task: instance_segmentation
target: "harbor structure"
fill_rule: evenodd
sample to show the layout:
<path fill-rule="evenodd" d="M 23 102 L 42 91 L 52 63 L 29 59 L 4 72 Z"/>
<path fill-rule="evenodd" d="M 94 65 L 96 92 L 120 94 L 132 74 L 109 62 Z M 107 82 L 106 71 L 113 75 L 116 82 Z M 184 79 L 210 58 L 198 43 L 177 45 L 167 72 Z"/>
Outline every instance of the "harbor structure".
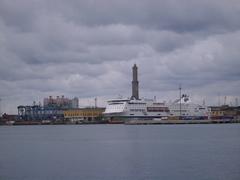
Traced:
<path fill-rule="evenodd" d="M 0 115 L 0 125 L 12 125 L 17 119 L 17 115 L 13 114 L 8 114 L 4 113 L 1 117 Z"/>
<path fill-rule="evenodd" d="M 48 97 L 50 98 L 44 98 L 43 102 L 43 106 L 47 108 L 52 107 L 64 109 L 71 109 L 78 108 L 79 104 L 79 101 L 77 97 L 75 97 L 72 99 L 67 98 L 62 95 L 60 98 L 60 96 L 56 96 L 56 98 L 54 98 L 51 96 Z"/>
<path fill-rule="evenodd" d="M 210 106 L 208 107 L 210 112 L 210 118 L 213 119 L 240 119 L 240 106 L 233 106 L 223 105 L 221 106 Z"/>
<path fill-rule="evenodd" d="M 18 111 L 18 119 L 24 121 L 36 121 L 49 120 L 51 121 L 64 120 L 64 115 L 63 111 L 67 109 L 77 109 L 78 107 L 78 98 L 76 98 L 76 97 L 72 99 L 66 98 L 63 96 L 62 97 L 58 96 L 54 98 L 50 95 L 49 98 L 44 98 L 43 102 L 43 106 L 39 103 L 40 104 L 33 103 L 33 105 L 21 105 L 17 107 Z"/>
<path fill-rule="evenodd" d="M 210 113 L 210 118 L 213 119 L 222 119 L 224 115 L 224 112 L 222 108 L 220 107 L 222 106 L 210 106 L 209 108 L 208 106 Z"/>
<path fill-rule="evenodd" d="M 64 115 L 64 119 L 68 122 L 75 123 L 79 123 L 94 122 L 98 121 L 99 123 L 102 119 L 102 116 L 105 109 L 106 108 L 96 107 L 92 107 L 88 108 L 88 107 L 86 108 L 71 109 L 65 110 L 63 111 Z"/>
<path fill-rule="evenodd" d="M 28 106 L 30 105 L 24 106 L 25 105 L 21 105 L 17 107 L 18 109 L 18 118 L 19 120 L 28 121 L 32 121 L 49 120 L 62 120 L 63 118 L 63 109 L 62 109 L 55 107 L 44 107 L 40 105 L 36 105 Z"/>

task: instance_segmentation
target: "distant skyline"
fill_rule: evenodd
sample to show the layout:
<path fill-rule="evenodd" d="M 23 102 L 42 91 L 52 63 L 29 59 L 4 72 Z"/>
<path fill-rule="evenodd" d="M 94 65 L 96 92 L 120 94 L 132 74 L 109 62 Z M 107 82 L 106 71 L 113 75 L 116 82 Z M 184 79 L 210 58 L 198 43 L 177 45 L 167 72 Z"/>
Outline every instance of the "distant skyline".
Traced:
<path fill-rule="evenodd" d="M 0 88 L 1 112 L 16 113 L 18 104 L 31 105 L 33 101 L 42 101 L 44 97 L 62 95 L 69 98 L 78 97 L 80 106 L 94 105 L 94 98 L 98 97 L 98 104 L 103 107 L 107 99 L 119 96 L 130 97 L 131 93 L 132 67 L 135 62 L 138 66 L 139 80 L 139 96 L 149 98 L 156 96 L 161 101 L 173 100 L 178 97 L 178 88 L 181 83 L 183 92 L 190 95 L 195 102 L 201 103 L 205 100 L 205 104 L 212 105 L 223 104 L 225 95 L 227 99 L 227 104 L 236 104 L 236 97 L 240 103 L 240 20 L 240 0 L 203 0 L 199 1 L 191 0 L 134 0 L 130 1 L 124 0 L 90 0 L 86 1 L 80 0 L 0 0 Z"/>

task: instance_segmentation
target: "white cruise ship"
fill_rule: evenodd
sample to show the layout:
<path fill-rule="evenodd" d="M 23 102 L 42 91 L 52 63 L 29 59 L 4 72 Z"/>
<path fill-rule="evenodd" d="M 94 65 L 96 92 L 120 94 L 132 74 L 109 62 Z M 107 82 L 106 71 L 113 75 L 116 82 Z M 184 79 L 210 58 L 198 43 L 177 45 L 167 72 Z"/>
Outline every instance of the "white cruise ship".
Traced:
<path fill-rule="evenodd" d="M 113 120 L 114 119 L 120 120 L 133 119 L 153 119 L 157 118 L 159 119 L 163 119 L 169 116 L 169 108 L 163 103 L 156 102 L 155 100 L 151 100 L 143 99 L 145 100 L 127 99 L 114 99 L 108 101 L 104 114 L 107 118 L 108 117 Z"/>
<path fill-rule="evenodd" d="M 196 104 L 192 103 L 189 97 L 185 94 L 183 94 L 181 98 L 178 99 L 172 103 L 169 103 L 168 105 L 170 112 L 170 117 L 178 117 L 181 119 L 187 120 L 188 119 L 197 119 L 199 120 L 204 119 L 208 119 L 209 113 L 207 106 L 203 105 Z"/>

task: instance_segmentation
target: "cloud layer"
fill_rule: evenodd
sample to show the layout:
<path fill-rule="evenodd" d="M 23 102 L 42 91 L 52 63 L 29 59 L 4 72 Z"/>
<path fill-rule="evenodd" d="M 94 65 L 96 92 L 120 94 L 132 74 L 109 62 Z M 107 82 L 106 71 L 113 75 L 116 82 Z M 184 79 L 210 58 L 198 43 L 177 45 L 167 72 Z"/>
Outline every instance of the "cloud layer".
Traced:
<path fill-rule="evenodd" d="M 204 99 L 209 104 L 217 104 L 219 97 L 227 96 L 229 104 L 234 104 L 236 98 L 240 97 L 239 91 L 240 87 L 240 20 L 240 2 L 236 0 L 203 0 L 198 2 L 193 0 L 184 0 L 180 2 L 176 0 L 138 0 L 129 1 L 99 0 L 82 1 L 70 0 L 66 1 L 60 0 L 11 0 L 0 0 L 0 98 L 2 99 L 1 112 L 16 112 L 16 106 L 20 104 L 31 104 L 33 100 L 38 101 L 50 95 L 64 95 L 70 97 L 76 96 L 80 98 L 80 106 L 93 105 L 93 98 L 98 96 L 100 105 L 104 105 L 105 101 L 120 94 L 129 97 L 131 93 L 131 68 L 134 63 L 139 65 L 140 93 L 141 97 L 152 97 L 156 95 L 160 100 L 172 100 L 178 96 L 177 87 L 182 84 L 184 91 L 190 94 L 196 102 L 200 102 Z"/>

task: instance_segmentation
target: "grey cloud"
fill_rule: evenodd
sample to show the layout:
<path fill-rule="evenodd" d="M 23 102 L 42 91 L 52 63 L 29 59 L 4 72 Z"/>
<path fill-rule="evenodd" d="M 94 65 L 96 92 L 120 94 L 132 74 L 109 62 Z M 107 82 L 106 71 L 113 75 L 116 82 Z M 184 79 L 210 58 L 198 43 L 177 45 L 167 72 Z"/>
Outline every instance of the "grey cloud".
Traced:
<path fill-rule="evenodd" d="M 166 30 L 172 30 L 177 32 L 198 31 L 204 30 L 223 31 L 226 29 L 234 30 L 239 28 L 239 25 L 237 17 L 239 16 L 239 2 L 235 0 L 228 1 L 224 0 L 213 0 L 209 2 L 208 0 L 198 1 L 185 0 L 181 2 L 177 0 L 163 1 L 155 0 L 131 1 L 131 4 L 128 0 L 118 1 L 108 1 L 110 0 L 100 1 L 70 1 L 67 5 L 64 3 L 59 7 L 63 12 L 64 16 L 78 23 L 83 23 L 94 26 L 110 24 L 134 24 L 146 28 L 154 28 Z"/>
<path fill-rule="evenodd" d="M 238 38 L 240 34 L 238 32 L 234 33 L 226 34 L 222 35 L 218 35 L 199 41 L 193 45 L 185 47 L 164 55 L 160 54 L 160 57 L 157 53 L 153 59 L 160 59 L 151 61 L 153 65 L 145 72 L 151 72 L 151 74 L 143 74 L 143 82 L 148 89 L 170 90 L 177 86 L 181 83 L 185 85 L 186 88 L 196 87 L 200 87 L 204 85 L 213 83 L 219 81 L 231 81 L 233 82 L 239 80 L 239 62 L 238 57 L 240 56 L 237 44 L 240 42 Z M 148 66 L 142 66 L 145 68 L 149 68 Z M 149 78 L 151 80 L 149 83 Z"/>
<path fill-rule="evenodd" d="M 32 0 L 12 1 L 4 0 L 0 2 L 0 86 L 0 99 L 10 98 L 8 107 L 17 106 L 19 102 L 28 103 L 34 100 L 39 100 L 49 95 L 59 95 L 78 96 L 86 103 L 88 98 L 97 96 L 103 101 L 119 94 L 129 97 L 131 92 L 131 66 L 135 63 L 139 65 L 141 96 L 151 96 L 156 95 L 162 100 L 172 99 L 176 96 L 179 83 L 200 101 L 200 96 L 211 99 L 213 104 L 216 100 L 216 88 L 221 94 L 239 97 L 239 68 L 240 24 L 238 18 L 240 14 L 240 4 L 238 0 L 228 0 L 196 1 L 186 0 L 182 1 L 172 0 L 165 1 L 153 0 L 129 1 L 125 0 L 121 1 L 103 0 L 80 1 L 72 0 L 67 1 L 59 0 Z"/>
<path fill-rule="evenodd" d="M 185 1 L 171 0 L 166 1 L 152 0 L 132 1 L 130 2 L 126 0 L 119 1 L 105 0 L 100 1 L 96 0 L 86 1 L 78 1 L 74 0 L 64 1 L 30 1 L 26 0 L 20 1 L 9 1 L 3 0 L 1 3 L 1 15 L 7 24 L 19 27 L 23 29 L 27 28 L 32 29 L 37 23 L 35 20 L 47 13 L 51 19 L 51 16 L 61 16 L 69 22 L 74 22 L 80 24 L 84 24 L 92 26 L 97 26 L 113 24 L 122 24 L 135 25 L 146 28 L 154 28 L 178 32 L 199 31 L 209 31 L 220 32 L 228 30 L 232 30 L 233 31 L 239 28 L 238 18 L 239 16 L 239 2 L 236 0 L 212 0 L 210 1 L 206 0 L 199 1 L 183 0 Z"/>

